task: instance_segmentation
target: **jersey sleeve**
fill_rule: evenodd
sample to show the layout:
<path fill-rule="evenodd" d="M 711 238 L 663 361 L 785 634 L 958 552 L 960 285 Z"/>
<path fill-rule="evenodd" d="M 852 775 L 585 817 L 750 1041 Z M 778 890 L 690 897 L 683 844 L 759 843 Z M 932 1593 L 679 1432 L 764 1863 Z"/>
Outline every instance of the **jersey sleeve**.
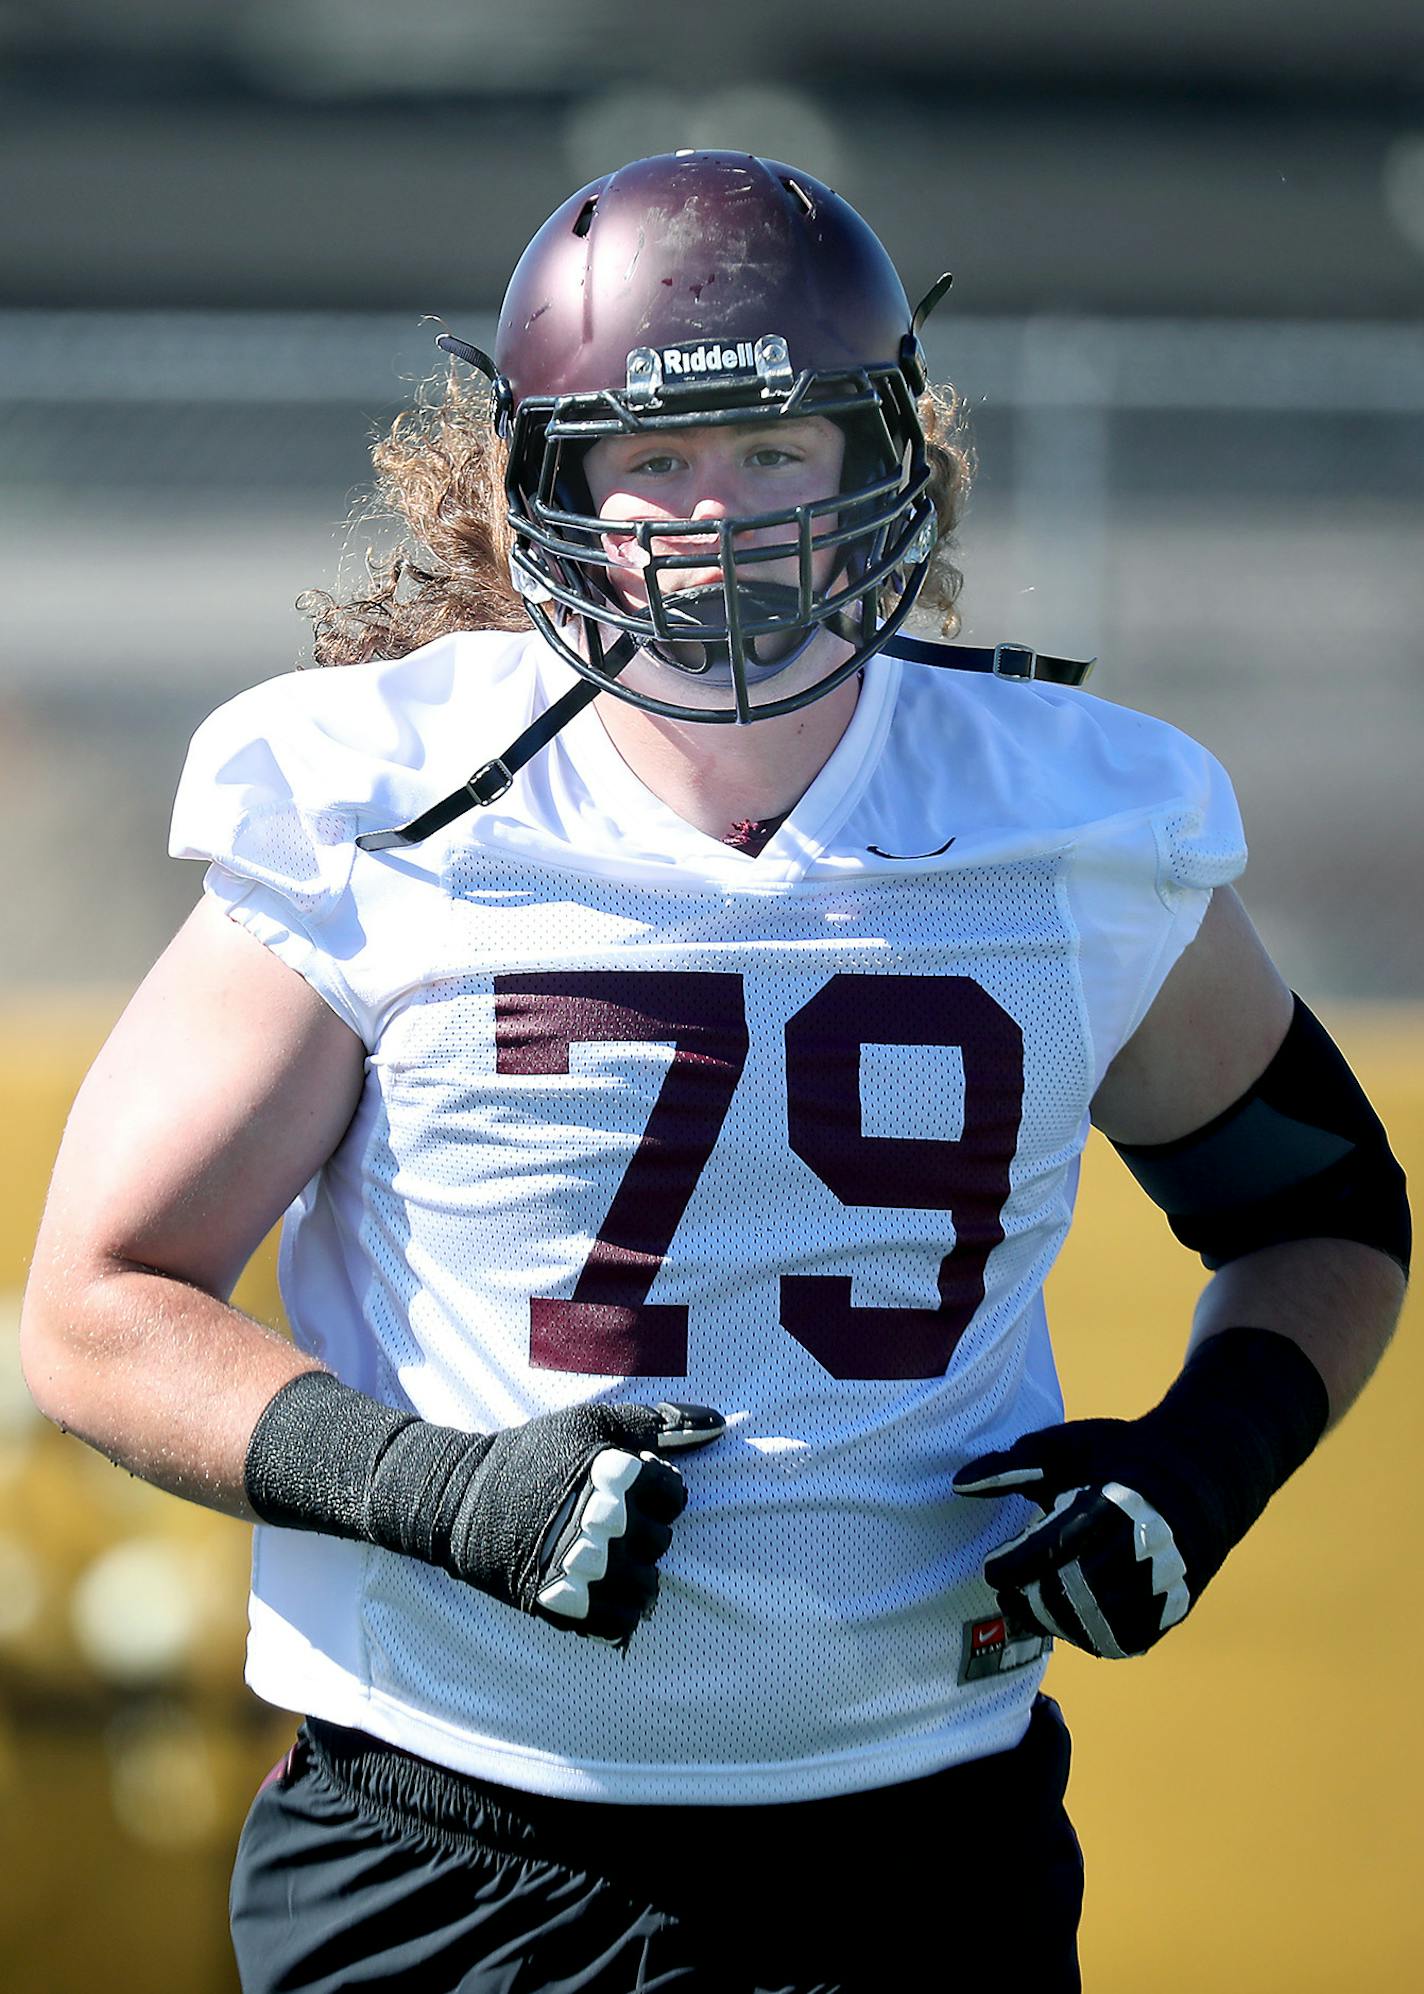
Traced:
<path fill-rule="evenodd" d="M 1070 869 L 1069 896 L 1081 941 L 1081 972 L 1096 1060 L 1097 1080 L 1141 1023 L 1172 970 L 1199 931 L 1214 890 L 1233 882 L 1245 868 L 1247 852 L 1242 820 L 1231 781 L 1219 762 L 1201 744 L 1162 723 L 1127 714 L 1108 714 L 1114 762 L 1121 775 L 1113 798 L 1127 804 L 1080 831 Z"/>
<path fill-rule="evenodd" d="M 330 770 L 322 767 L 322 737 L 287 690 L 290 681 L 276 680 L 243 694 L 205 719 L 192 741 L 175 799 L 169 845 L 171 856 L 207 861 L 204 890 L 236 921 L 303 977 L 341 1018 L 369 1044 L 369 1019 L 341 967 L 343 914 L 350 920 L 349 887 L 357 825 L 355 809 L 332 799 Z"/>
<path fill-rule="evenodd" d="M 1183 781 L 1178 795 L 1151 818 L 1156 848 L 1156 889 L 1167 919 L 1157 924 L 1158 945 L 1147 952 L 1142 976 L 1122 1025 L 1120 1044 L 1136 1031 L 1176 963 L 1198 933 L 1214 891 L 1234 881 L 1246 869 L 1247 849 L 1242 819 L 1232 783 L 1223 767 L 1206 749 L 1184 736 L 1178 736 L 1175 760 Z"/>
<path fill-rule="evenodd" d="M 1155 819 L 1158 854 L 1158 889 L 1169 906 L 1191 894 L 1209 894 L 1214 888 L 1232 883 L 1244 870 L 1248 854 L 1241 816 L 1231 780 L 1217 759 L 1198 744 L 1180 736 L 1184 793 Z"/>

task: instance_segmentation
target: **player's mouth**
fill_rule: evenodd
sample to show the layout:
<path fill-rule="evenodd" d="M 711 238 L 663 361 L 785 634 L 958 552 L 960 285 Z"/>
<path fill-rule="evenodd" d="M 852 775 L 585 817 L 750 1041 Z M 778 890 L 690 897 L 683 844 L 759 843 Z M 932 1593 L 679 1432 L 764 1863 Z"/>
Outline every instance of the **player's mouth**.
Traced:
<path fill-rule="evenodd" d="M 668 626 L 687 635 L 647 646 L 657 659 L 714 687 L 734 684 L 726 592 L 720 572 L 713 581 L 665 592 L 664 607 Z M 745 683 L 753 686 L 774 676 L 801 654 L 812 632 L 797 619 L 799 592 L 789 585 L 760 581 L 736 589 L 738 616 L 744 625 L 779 625 L 784 627 L 744 634 L 741 645 Z"/>
<path fill-rule="evenodd" d="M 664 597 L 724 585 L 725 571 L 718 560 L 709 560 L 705 567 L 667 568 L 664 564 L 668 557 L 686 557 L 694 552 L 701 535 L 656 542 L 647 550 L 629 537 L 608 535 L 604 544 L 614 564 L 612 572 L 626 598 L 640 608 L 646 604 L 646 586 L 643 576 L 656 562 L 658 587 Z M 765 583 L 781 586 L 783 573 L 788 582 L 796 577 L 798 565 L 797 549 L 782 542 L 764 543 L 734 543 L 733 555 L 778 550 L 776 559 L 744 564 L 750 580 L 741 580 L 742 589 Z"/>

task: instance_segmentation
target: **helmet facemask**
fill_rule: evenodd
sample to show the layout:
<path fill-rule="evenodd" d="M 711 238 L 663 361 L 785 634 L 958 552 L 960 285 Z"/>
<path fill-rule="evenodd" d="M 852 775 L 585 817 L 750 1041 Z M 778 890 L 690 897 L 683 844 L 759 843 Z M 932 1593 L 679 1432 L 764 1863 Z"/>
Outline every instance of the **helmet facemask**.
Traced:
<path fill-rule="evenodd" d="M 851 676 L 895 632 L 913 605 L 933 548 L 936 526 L 920 427 L 909 385 L 898 367 L 865 368 L 832 376 L 784 371 L 773 387 L 764 365 L 756 378 L 710 388 L 705 381 L 661 382 L 650 392 L 637 373 L 649 350 L 630 354 L 627 386 L 621 391 L 526 398 L 512 422 L 507 486 L 514 581 L 537 628 L 577 671 L 639 707 L 679 719 L 740 724 L 799 709 Z M 836 422 L 847 438 L 839 490 L 827 496 L 743 517 L 619 519 L 616 537 L 635 546 L 647 606 L 630 606 L 611 573 L 620 565 L 607 548 L 613 522 L 595 512 L 582 466 L 587 448 L 603 437 L 779 423 L 812 414 Z M 607 650 L 622 636 L 667 670 L 668 692 L 660 697 L 614 681 L 603 667 Z M 776 699 L 763 689 L 804 657 L 822 629 L 841 641 L 823 674 Z M 727 691 L 726 701 L 710 705 L 678 699 L 676 675 Z M 683 588 L 677 577 L 713 566 L 721 580 Z M 768 338 L 755 343 L 758 360 L 767 349 L 785 356 L 785 342 Z M 752 534 L 773 536 L 768 545 L 745 544 Z"/>

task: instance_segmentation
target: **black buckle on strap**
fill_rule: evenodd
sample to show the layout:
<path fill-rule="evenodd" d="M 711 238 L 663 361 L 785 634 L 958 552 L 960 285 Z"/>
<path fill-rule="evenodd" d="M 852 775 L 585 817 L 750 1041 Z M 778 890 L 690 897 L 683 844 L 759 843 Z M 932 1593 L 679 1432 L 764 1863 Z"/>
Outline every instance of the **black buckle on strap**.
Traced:
<path fill-rule="evenodd" d="M 1031 680 L 1037 676 L 1037 653 L 1030 647 L 1012 643 L 1001 643 L 994 646 L 991 669 L 994 675 L 1003 678 Z"/>
<path fill-rule="evenodd" d="M 477 805 L 486 806 L 501 798 L 512 786 L 516 774 L 502 758 L 494 758 L 471 775 L 464 786 Z"/>
<path fill-rule="evenodd" d="M 887 646 L 888 656 L 934 667 L 989 673 L 1023 683 L 1035 681 L 1071 687 L 1080 687 L 1090 674 L 1094 660 L 1072 660 L 1040 653 L 1026 645 L 1007 643 L 991 646 L 976 646 L 906 637 L 900 633 Z"/>
<path fill-rule="evenodd" d="M 605 688 L 588 677 L 582 677 L 536 717 L 504 752 L 475 771 L 462 786 L 404 826 L 360 835 L 354 842 L 362 851 L 377 852 L 415 844 L 443 829 L 473 807 L 490 805 L 504 795 L 527 762 Z M 605 656 L 603 666 L 605 678 L 616 678 L 635 654 L 635 642 L 625 632 Z"/>

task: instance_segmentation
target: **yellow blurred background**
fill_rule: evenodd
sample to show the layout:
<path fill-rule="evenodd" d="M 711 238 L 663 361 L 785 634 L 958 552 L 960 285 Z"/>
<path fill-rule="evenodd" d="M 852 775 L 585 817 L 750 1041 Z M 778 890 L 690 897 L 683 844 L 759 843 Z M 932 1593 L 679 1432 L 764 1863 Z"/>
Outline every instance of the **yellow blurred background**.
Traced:
<path fill-rule="evenodd" d="M 1408 1319 L 1364 1403 L 1286 1491 L 1218 1578 L 1201 1610 L 1148 1660 L 1115 1666 L 1060 1652 L 1048 1680 L 1069 1715 L 1077 1752 L 1070 1800 L 1089 1863 L 1082 1960 L 1089 1994 L 1337 1994 L 1416 1987 L 1424 1957 L 1417 1794 L 1424 1785 L 1424 1742 L 1416 1711 L 1424 1494 L 1414 1446 L 1424 1360 Z M 0 1951 L 7 1994 L 63 1994 L 101 1984 L 113 1994 L 227 1994 L 236 1986 L 225 1930 L 231 1854 L 252 1790 L 289 1741 L 294 1721 L 255 1702 L 240 1682 L 248 1533 L 238 1525 L 155 1493 L 40 1421 L 20 1382 L 11 1320 L 0 1368 Z M 1153 1399 L 1175 1367 L 1202 1274 L 1096 1137 L 1087 1156 L 1079 1221 L 1049 1286 L 1069 1413 L 1134 1413 Z M 0 1009 L 0 1310 L 13 1319 L 48 1168 L 70 1098 L 116 1007 L 72 998 Z M 1340 1005 L 1326 1015 L 1381 1108 L 1412 1179 L 1424 1178 L 1424 1010 Z M 257 1316 L 279 1320 L 271 1245 L 250 1268 L 237 1300 Z"/>

